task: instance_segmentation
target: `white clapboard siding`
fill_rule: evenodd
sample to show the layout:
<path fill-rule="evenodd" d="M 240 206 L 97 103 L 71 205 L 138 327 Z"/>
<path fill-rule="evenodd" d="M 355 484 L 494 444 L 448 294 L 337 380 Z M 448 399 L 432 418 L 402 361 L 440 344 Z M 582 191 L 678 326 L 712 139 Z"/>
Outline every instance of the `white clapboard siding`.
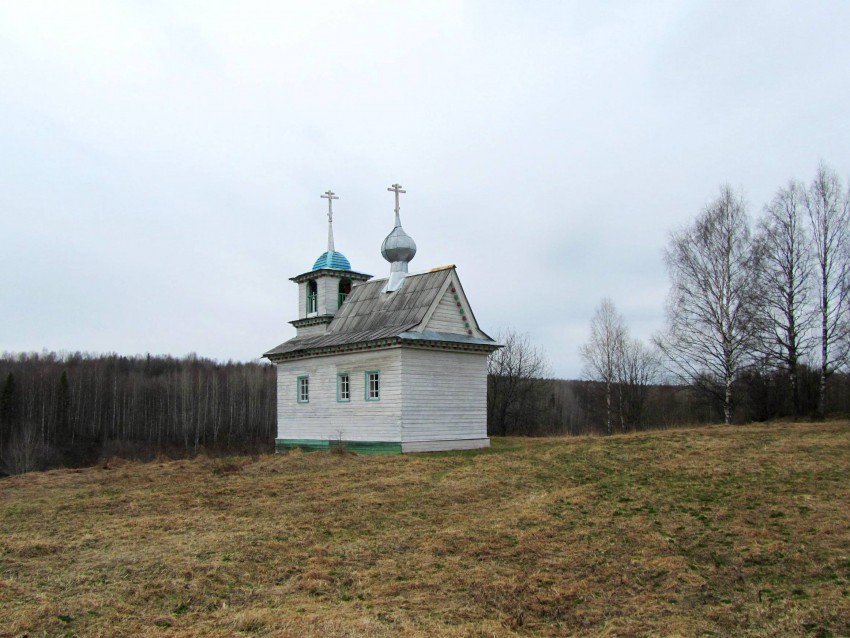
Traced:
<path fill-rule="evenodd" d="M 302 326 L 297 329 L 297 334 L 299 338 L 302 338 L 322 335 L 326 333 L 328 324 L 327 323 L 315 324 L 317 325 Z"/>
<path fill-rule="evenodd" d="M 319 314 L 335 314 L 338 308 L 338 295 L 340 278 L 325 275 L 317 278 L 318 304 Z"/>
<path fill-rule="evenodd" d="M 406 348 L 402 352 L 402 393 L 403 397 L 402 418 L 402 441 L 407 442 L 444 441 L 467 439 L 479 440 L 486 439 L 487 354 L 437 351 Z"/>
<path fill-rule="evenodd" d="M 316 357 L 308 359 L 278 363 L 278 439 L 300 439 L 401 442 L 401 382 L 400 347 L 385 350 Z M 365 401 L 366 383 L 365 372 L 380 370 L 380 401 Z M 349 372 L 351 383 L 351 402 L 337 402 L 337 373 Z M 297 380 L 299 376 L 309 376 L 309 403 L 303 404 L 297 402 Z"/>
<path fill-rule="evenodd" d="M 307 315 L 306 294 L 307 290 L 307 282 L 302 282 L 298 284 L 298 309 L 298 318 L 301 319 L 305 318 Z"/>

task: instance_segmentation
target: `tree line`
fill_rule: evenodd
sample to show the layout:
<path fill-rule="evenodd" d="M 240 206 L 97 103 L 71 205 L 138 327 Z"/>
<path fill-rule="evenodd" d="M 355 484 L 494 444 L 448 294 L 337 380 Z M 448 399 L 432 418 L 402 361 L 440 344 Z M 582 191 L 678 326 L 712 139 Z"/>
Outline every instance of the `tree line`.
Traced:
<path fill-rule="evenodd" d="M 269 364 L 220 362 L 197 357 L 95 355 L 82 353 L 60 354 L 48 352 L 0 355 L 0 473 L 12 474 L 37 469 L 91 465 L 113 455 L 150 460 L 158 455 L 183 456 L 196 454 L 271 451 L 276 433 L 276 398 L 275 367 Z M 491 357 L 488 381 L 488 424 L 491 435 L 541 435 L 606 433 L 600 426 L 599 392 L 602 385 L 592 381 L 566 381 L 552 379 L 545 356 L 526 336 L 511 330 L 498 338 L 506 346 Z M 709 407 L 685 387 L 646 386 L 647 399 L 638 423 L 629 421 L 625 427 L 662 427 L 713 420 Z"/>
<path fill-rule="evenodd" d="M 0 356 L 0 471 L 12 474 L 42 467 L 86 465 L 112 453 L 144 457 L 164 452 L 193 453 L 199 450 L 271 448 L 276 428 L 275 401 L 275 371 L 272 365 L 252 363 L 221 363 L 191 355 L 184 358 L 165 356 L 135 356 L 41 353 Z"/>
<path fill-rule="evenodd" d="M 850 196 L 835 171 L 822 164 L 808 185 L 793 179 L 777 191 L 753 229 L 743 196 L 726 185 L 690 226 L 672 234 L 665 256 L 672 286 L 667 308 L 667 330 L 655 340 L 673 374 L 722 403 L 725 423 L 733 422 L 736 407 L 742 403 L 742 380 L 755 376 L 783 378 L 789 387 L 789 402 L 782 411 L 796 417 L 811 411 L 813 416 L 824 419 L 829 409 L 827 393 L 830 378 L 847 369 L 850 337 Z M 813 410 L 809 410 L 801 375 L 811 369 L 818 371 L 817 398 Z"/>
<path fill-rule="evenodd" d="M 586 376 L 605 386 L 605 417 L 609 433 L 614 420 L 633 420 L 634 409 L 646 404 L 647 386 L 664 379 L 688 387 L 721 412 L 724 423 L 755 418 L 804 417 L 824 418 L 829 412 L 846 411 L 843 390 L 850 352 L 850 195 L 833 169 L 821 164 L 809 185 L 793 179 L 779 189 L 754 225 L 743 196 L 727 185 L 688 225 L 672 233 L 664 254 L 671 285 L 667 301 L 665 329 L 647 345 L 629 339 L 625 322 L 610 299 L 602 300 L 591 322 L 591 338 L 581 349 Z"/>
<path fill-rule="evenodd" d="M 539 436 L 605 434 L 715 422 L 719 417 L 712 404 L 688 386 L 665 383 L 658 374 L 659 359 L 652 350 L 629 337 L 621 318 L 609 300 L 600 307 L 605 322 L 596 328 L 616 334 L 621 349 L 615 356 L 595 358 L 604 376 L 585 380 L 564 380 L 551 378 L 549 362 L 542 347 L 535 345 L 529 336 L 511 329 L 501 332 L 495 339 L 504 346 L 490 356 L 488 370 L 488 434 L 498 436 Z"/>
<path fill-rule="evenodd" d="M 528 337 L 510 331 L 499 337 L 506 347 L 491 356 L 488 403 L 488 428 L 494 434 L 614 433 L 673 424 L 759 420 L 778 418 L 818 418 L 850 411 L 850 193 L 834 170 L 822 164 L 809 184 L 794 179 L 780 187 L 754 223 L 743 196 L 726 185 L 689 224 L 671 233 L 664 255 L 670 281 L 664 330 L 647 343 L 631 337 L 625 321 L 610 298 L 601 300 L 591 320 L 589 340 L 578 349 L 584 366 L 584 382 L 551 381 L 544 350 L 534 346 Z"/>

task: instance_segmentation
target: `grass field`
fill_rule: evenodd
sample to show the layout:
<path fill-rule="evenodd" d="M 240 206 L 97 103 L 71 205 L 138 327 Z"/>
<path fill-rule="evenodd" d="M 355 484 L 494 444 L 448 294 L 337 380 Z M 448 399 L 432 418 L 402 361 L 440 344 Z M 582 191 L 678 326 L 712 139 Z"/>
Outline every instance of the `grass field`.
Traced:
<path fill-rule="evenodd" d="M 491 451 L 389 457 L 322 453 L 147 463 L 111 462 L 108 467 L 38 473 L 0 480 L 0 635 L 5 636 L 460 636 L 850 636 L 850 423 L 836 422 L 703 428 L 601 438 L 495 440 Z"/>

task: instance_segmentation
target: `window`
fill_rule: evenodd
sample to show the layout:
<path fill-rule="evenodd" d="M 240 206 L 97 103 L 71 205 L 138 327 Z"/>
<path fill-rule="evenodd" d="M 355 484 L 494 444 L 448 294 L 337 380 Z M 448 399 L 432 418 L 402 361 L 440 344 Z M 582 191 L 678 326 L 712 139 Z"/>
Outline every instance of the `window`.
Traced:
<path fill-rule="evenodd" d="M 350 377 L 349 373 L 339 373 L 337 376 L 337 402 L 350 402 Z"/>
<path fill-rule="evenodd" d="M 365 399 L 368 401 L 376 401 L 380 400 L 380 371 L 368 371 L 365 373 L 366 379 L 366 394 Z"/>
<path fill-rule="evenodd" d="M 351 291 L 351 280 L 346 278 L 341 280 L 340 280 L 338 288 L 338 306 L 341 306 Z"/>
<path fill-rule="evenodd" d="M 301 376 L 297 378 L 297 403 L 309 403 L 309 377 L 305 376 Z"/>
<path fill-rule="evenodd" d="M 307 282 L 307 292 L 306 305 L 308 314 L 317 312 L 317 284 L 315 280 Z"/>

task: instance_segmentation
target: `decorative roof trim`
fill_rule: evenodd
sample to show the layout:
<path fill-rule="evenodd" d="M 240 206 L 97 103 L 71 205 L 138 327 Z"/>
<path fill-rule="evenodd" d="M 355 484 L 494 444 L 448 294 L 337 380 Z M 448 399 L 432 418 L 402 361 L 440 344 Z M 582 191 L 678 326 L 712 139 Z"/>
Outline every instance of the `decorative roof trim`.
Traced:
<path fill-rule="evenodd" d="M 454 298 L 456 306 L 465 325 L 466 334 L 471 337 L 478 334 L 478 338 L 484 338 L 491 341 L 494 340 L 481 329 L 475 317 L 460 281 L 455 264 L 433 269 L 428 272 L 450 271 L 449 275 L 436 296 L 431 306 L 416 329 L 416 332 L 428 333 L 427 327 L 438 308 L 444 295 L 450 290 Z"/>
<path fill-rule="evenodd" d="M 457 341 L 422 339 L 395 337 L 355 343 L 312 348 L 279 354 L 268 354 L 262 355 L 274 363 L 292 360 L 354 352 L 405 347 L 410 347 L 419 349 L 477 353 L 489 353 L 503 346 L 494 342 L 490 343 L 476 343 Z M 464 335 L 458 335 L 461 339 Z"/>
<path fill-rule="evenodd" d="M 430 350 L 484 353 L 488 354 L 503 346 L 495 343 L 489 344 L 474 344 L 459 342 L 415 340 L 410 341 L 404 340 L 403 345 L 407 347 Z"/>
<path fill-rule="evenodd" d="M 328 275 L 338 277 L 345 277 L 357 281 L 365 282 L 373 277 L 367 274 L 349 270 L 343 270 L 328 268 L 323 268 L 316 270 L 312 270 L 290 278 L 291 282 L 300 283 L 314 279 L 318 276 Z"/>
<path fill-rule="evenodd" d="M 337 354 L 342 353 L 383 349 L 400 346 L 400 340 L 397 338 L 389 338 L 371 341 L 310 348 L 290 352 L 274 354 L 269 353 L 262 355 L 274 363 L 288 360 L 292 360 Z"/>
<path fill-rule="evenodd" d="M 411 330 L 402 333 L 398 335 L 403 341 L 443 343 L 457 343 L 465 345 L 480 346 L 495 349 L 503 347 L 502 345 L 489 338 L 483 338 L 472 336 L 465 334 L 444 332 Z"/>
<path fill-rule="evenodd" d="M 288 322 L 295 327 L 298 328 L 322 324 L 327 324 L 331 322 L 334 315 L 327 314 L 318 316 L 303 318 Z"/>

